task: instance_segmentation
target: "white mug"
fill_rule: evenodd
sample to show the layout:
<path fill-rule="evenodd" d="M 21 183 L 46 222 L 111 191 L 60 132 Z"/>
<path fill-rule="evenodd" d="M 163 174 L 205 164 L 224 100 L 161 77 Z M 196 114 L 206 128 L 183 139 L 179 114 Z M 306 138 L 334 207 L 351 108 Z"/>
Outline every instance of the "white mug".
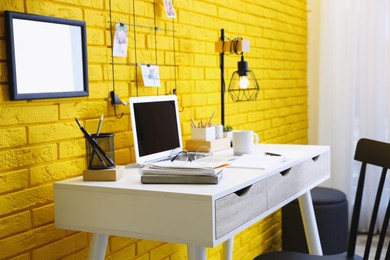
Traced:
<path fill-rule="evenodd" d="M 238 155 L 249 154 L 253 152 L 255 142 L 256 143 L 258 143 L 259 139 L 259 135 L 250 130 L 236 130 L 234 131 L 233 132 L 233 147 L 234 155 Z"/>

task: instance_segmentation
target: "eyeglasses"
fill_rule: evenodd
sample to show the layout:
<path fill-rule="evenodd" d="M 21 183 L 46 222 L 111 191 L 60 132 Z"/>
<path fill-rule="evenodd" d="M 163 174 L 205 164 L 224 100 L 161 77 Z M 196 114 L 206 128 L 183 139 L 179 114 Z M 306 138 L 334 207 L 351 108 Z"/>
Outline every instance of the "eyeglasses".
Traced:
<path fill-rule="evenodd" d="M 197 164 L 202 165 L 208 164 L 211 160 L 213 155 L 211 151 L 210 153 L 210 148 L 205 146 L 203 146 L 198 148 L 195 152 L 190 151 L 182 150 L 179 148 L 174 149 L 171 154 L 170 159 L 173 165 L 181 166 L 187 163 Z"/>

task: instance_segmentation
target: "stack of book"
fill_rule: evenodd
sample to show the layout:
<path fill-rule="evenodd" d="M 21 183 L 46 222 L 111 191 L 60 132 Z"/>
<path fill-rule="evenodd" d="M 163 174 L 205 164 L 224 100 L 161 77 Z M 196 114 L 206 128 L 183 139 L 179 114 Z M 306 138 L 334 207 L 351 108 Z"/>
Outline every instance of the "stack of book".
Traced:
<path fill-rule="evenodd" d="M 228 164 L 206 165 L 202 165 L 187 163 L 182 166 L 175 166 L 170 162 L 162 162 L 151 164 L 140 169 L 141 177 L 141 182 L 144 184 L 218 184 L 219 180 L 221 179 L 223 170 Z"/>

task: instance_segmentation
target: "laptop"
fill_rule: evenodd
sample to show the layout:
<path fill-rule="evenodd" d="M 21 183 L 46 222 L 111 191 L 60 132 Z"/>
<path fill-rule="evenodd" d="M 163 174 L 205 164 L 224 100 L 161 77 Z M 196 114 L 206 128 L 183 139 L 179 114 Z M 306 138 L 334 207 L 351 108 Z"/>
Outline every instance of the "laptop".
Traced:
<path fill-rule="evenodd" d="M 142 166 L 154 162 L 166 160 L 170 159 L 173 150 L 179 149 L 182 150 L 182 141 L 178 107 L 176 95 L 167 95 L 163 96 L 153 96 L 133 97 L 129 98 L 131 122 L 132 126 L 136 159 L 136 164 Z"/>

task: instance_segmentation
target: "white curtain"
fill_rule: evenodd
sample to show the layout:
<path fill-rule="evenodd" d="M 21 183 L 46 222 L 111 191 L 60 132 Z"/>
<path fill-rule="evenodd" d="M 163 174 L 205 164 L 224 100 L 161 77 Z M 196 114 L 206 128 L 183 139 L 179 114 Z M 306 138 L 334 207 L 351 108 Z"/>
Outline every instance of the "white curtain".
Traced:
<path fill-rule="evenodd" d="M 319 71 L 318 144 L 331 145 L 331 180 L 327 185 L 344 191 L 347 195 L 349 201 L 353 202 L 355 189 L 357 182 L 359 164 L 354 161 L 353 157 L 357 140 L 363 137 L 389 142 L 389 80 L 389 43 L 388 39 L 389 11 L 389 0 L 322 0 L 321 5 Z M 372 178 L 367 181 L 366 190 L 370 193 L 362 208 L 369 209 L 373 202 L 376 190 L 373 185 L 377 180 Z M 363 210 L 360 231 L 367 231 L 370 210 Z M 386 196 L 390 195 L 386 189 Z M 379 218 L 383 218 L 383 214 Z"/>

